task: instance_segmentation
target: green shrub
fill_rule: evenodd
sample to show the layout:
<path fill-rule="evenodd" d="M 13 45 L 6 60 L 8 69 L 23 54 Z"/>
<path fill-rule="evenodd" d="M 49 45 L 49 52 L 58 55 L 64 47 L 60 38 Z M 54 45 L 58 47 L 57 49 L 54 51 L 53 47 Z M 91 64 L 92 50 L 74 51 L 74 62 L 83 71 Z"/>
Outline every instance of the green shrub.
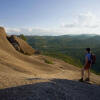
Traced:
<path fill-rule="evenodd" d="M 19 36 L 22 40 L 26 41 L 28 39 L 22 34 L 19 35 Z"/>
<path fill-rule="evenodd" d="M 53 62 L 47 59 L 44 59 L 45 63 L 49 64 L 53 64 Z"/>

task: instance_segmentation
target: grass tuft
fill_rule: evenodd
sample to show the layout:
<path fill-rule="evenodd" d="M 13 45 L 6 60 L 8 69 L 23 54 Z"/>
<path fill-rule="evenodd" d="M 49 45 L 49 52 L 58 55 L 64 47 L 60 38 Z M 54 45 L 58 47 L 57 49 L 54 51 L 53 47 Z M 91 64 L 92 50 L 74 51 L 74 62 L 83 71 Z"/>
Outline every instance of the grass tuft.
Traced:
<path fill-rule="evenodd" d="M 44 59 L 44 62 L 48 64 L 53 64 L 53 62 L 47 59 Z"/>

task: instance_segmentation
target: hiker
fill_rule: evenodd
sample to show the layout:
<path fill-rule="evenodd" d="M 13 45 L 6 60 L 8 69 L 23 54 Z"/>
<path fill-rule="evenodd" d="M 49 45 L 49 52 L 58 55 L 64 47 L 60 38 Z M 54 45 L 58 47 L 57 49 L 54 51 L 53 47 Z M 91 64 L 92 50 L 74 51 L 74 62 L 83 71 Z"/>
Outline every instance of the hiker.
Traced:
<path fill-rule="evenodd" d="M 85 58 L 85 64 L 83 68 L 82 69 L 82 74 L 81 72 L 82 76 L 80 80 L 81 81 L 83 81 L 84 73 L 85 69 L 88 73 L 88 77 L 84 80 L 86 81 L 90 81 L 90 70 L 92 63 L 92 59 L 91 54 L 92 56 L 90 49 L 91 48 L 86 48 L 86 53 L 87 51 Z"/>

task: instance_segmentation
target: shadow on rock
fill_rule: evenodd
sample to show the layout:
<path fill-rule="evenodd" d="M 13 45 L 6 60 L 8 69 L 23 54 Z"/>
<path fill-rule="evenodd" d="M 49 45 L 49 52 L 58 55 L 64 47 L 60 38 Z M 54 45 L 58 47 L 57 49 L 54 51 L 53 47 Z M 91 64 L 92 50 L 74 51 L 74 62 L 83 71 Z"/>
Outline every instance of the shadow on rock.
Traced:
<path fill-rule="evenodd" d="M 1 89 L 0 92 L 0 100 L 100 100 L 100 86 L 94 85 L 85 84 L 80 82 L 73 81 L 64 79 L 53 79 L 49 82 L 44 82 L 33 84 L 31 84 L 15 87 L 5 89 Z"/>

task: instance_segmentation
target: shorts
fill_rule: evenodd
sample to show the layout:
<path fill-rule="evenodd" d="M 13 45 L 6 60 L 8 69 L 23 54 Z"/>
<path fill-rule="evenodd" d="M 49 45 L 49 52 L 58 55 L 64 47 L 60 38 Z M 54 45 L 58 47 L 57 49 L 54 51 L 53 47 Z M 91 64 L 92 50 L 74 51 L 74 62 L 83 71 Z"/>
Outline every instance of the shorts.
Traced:
<path fill-rule="evenodd" d="M 87 63 L 84 68 L 85 70 L 90 69 L 91 65 L 91 63 Z"/>

